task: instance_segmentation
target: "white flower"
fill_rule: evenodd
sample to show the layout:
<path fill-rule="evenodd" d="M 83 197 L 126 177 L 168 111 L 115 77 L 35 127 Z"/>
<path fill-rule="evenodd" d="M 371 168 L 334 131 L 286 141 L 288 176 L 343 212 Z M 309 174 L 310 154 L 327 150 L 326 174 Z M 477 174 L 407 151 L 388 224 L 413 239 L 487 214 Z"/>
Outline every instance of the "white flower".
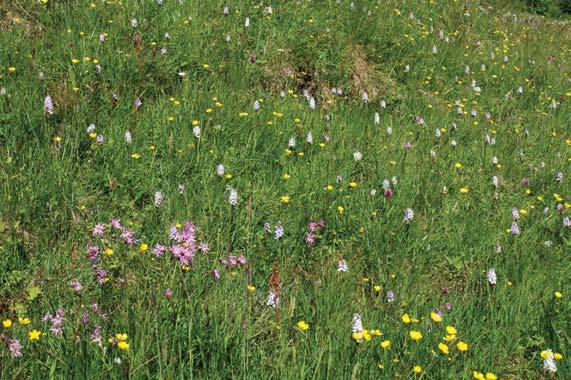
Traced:
<path fill-rule="evenodd" d="M 231 188 L 229 197 L 229 201 L 230 205 L 235 206 L 237 205 L 238 201 L 238 194 L 236 189 L 232 188 Z"/>
<path fill-rule="evenodd" d="M 274 291 L 270 289 L 266 302 L 266 305 L 271 307 L 276 308 L 279 306 L 279 298 L 275 293 Z"/>
<path fill-rule="evenodd" d="M 306 139 L 307 143 L 312 144 L 313 144 L 313 137 L 311 132 L 312 131 L 308 132 Z"/>
<path fill-rule="evenodd" d="M 489 268 L 487 272 L 487 278 L 490 285 L 495 286 L 497 282 L 497 278 L 495 270 L 493 268 Z"/>
<path fill-rule="evenodd" d="M 362 320 L 360 315 L 359 313 L 355 313 L 353 316 L 352 325 L 352 332 L 354 333 L 358 333 L 362 332 L 363 328 Z"/>
<path fill-rule="evenodd" d="M 201 132 L 201 128 L 199 126 L 195 126 L 193 129 L 193 134 L 196 138 L 200 138 Z"/>
<path fill-rule="evenodd" d="M 296 145 L 296 141 L 295 137 L 291 137 L 288 142 L 288 147 L 290 148 L 294 148 Z"/>
<path fill-rule="evenodd" d="M 408 224 L 412 221 L 414 217 L 414 213 L 412 209 L 410 208 L 406 208 L 408 209 L 405 209 L 404 217 L 404 221 L 407 225 Z"/>
<path fill-rule="evenodd" d="M 124 139 L 125 137 L 125 141 L 127 144 L 131 144 L 132 142 L 132 137 L 130 132 L 128 131 L 126 131 L 125 134 Z"/>
<path fill-rule="evenodd" d="M 362 153 L 358 151 L 356 152 L 354 152 L 353 155 L 355 161 L 360 161 L 363 157 Z"/>
<path fill-rule="evenodd" d="M 557 372 L 557 368 L 552 350 L 548 349 L 549 350 L 544 351 L 548 353 L 547 357 L 544 358 L 543 364 L 544 370 L 554 373 Z"/>
<path fill-rule="evenodd" d="M 378 112 L 375 112 L 374 117 L 374 123 L 375 125 L 379 125 L 380 123 L 380 116 Z"/>
<path fill-rule="evenodd" d="M 224 176 L 225 172 L 225 169 L 223 164 L 218 164 L 216 167 L 216 174 L 220 177 Z"/>
<path fill-rule="evenodd" d="M 342 259 L 338 261 L 338 272 L 347 272 L 348 270 L 348 266 L 345 260 L 343 259 Z"/>

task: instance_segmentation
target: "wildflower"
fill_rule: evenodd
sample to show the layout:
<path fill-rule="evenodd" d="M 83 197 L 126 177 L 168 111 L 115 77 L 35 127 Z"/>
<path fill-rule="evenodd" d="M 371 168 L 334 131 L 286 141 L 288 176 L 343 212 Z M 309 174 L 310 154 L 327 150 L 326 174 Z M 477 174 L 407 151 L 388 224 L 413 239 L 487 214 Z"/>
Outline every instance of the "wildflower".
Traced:
<path fill-rule="evenodd" d="M 355 161 L 360 161 L 363 157 L 362 153 L 358 151 L 356 152 L 354 152 L 353 155 Z"/>
<path fill-rule="evenodd" d="M 280 222 L 277 223 L 275 227 L 275 232 L 274 232 L 276 241 L 277 240 L 280 239 L 284 234 L 284 229 Z"/>
<path fill-rule="evenodd" d="M 140 254 L 141 253 L 145 253 L 148 249 L 148 244 L 144 243 L 141 243 L 139 247 Z"/>
<path fill-rule="evenodd" d="M 200 138 L 201 134 L 201 130 L 200 126 L 195 126 L 192 131 L 195 138 Z"/>
<path fill-rule="evenodd" d="M 29 331 L 28 336 L 29 340 L 39 340 L 40 337 L 42 333 L 39 331 L 34 329 L 34 330 Z"/>
<path fill-rule="evenodd" d="M 287 195 L 285 195 L 280 197 L 280 203 L 285 204 L 289 204 L 290 202 L 290 197 Z"/>
<path fill-rule="evenodd" d="M 73 290 L 78 293 L 82 290 L 82 286 L 79 280 L 75 279 L 71 281 L 70 280 L 70 285 Z"/>
<path fill-rule="evenodd" d="M 485 380 L 497 380 L 497 376 L 494 374 L 490 372 L 487 372 L 485 376 Z"/>
<path fill-rule="evenodd" d="M 449 353 L 449 347 L 445 344 L 441 342 L 438 345 L 439 350 L 446 355 L 450 354 Z"/>
<path fill-rule="evenodd" d="M 465 194 L 469 193 L 469 189 L 468 187 L 464 187 L 459 190 L 461 192 L 459 193 Z"/>
<path fill-rule="evenodd" d="M 95 236 L 102 237 L 105 232 L 105 225 L 101 224 L 96 224 L 94 227 L 92 232 L 93 236 Z"/>
<path fill-rule="evenodd" d="M 303 332 L 307 331 L 310 327 L 305 321 L 302 320 L 298 322 L 297 325 L 296 325 L 299 330 Z"/>
<path fill-rule="evenodd" d="M 22 352 L 21 351 L 22 347 L 19 340 L 17 339 L 10 339 L 8 344 L 8 348 L 10 352 L 11 357 L 14 358 L 18 358 L 22 356 Z"/>
<path fill-rule="evenodd" d="M 154 197 L 154 203 L 155 207 L 159 207 L 162 205 L 163 201 L 163 195 L 160 191 L 156 191 Z"/>
<path fill-rule="evenodd" d="M 342 259 L 338 261 L 338 272 L 347 272 L 348 270 L 348 266 L 345 260 L 343 259 Z"/>
<path fill-rule="evenodd" d="M 135 99 L 133 103 L 135 110 L 137 110 L 141 107 L 143 103 L 141 99 L 139 97 L 135 98 Z"/>
<path fill-rule="evenodd" d="M 421 332 L 419 331 L 411 330 L 409 333 L 410 337 L 415 341 L 417 341 L 421 340 L 423 336 Z"/>
<path fill-rule="evenodd" d="M 453 326 L 446 326 L 446 328 L 445 329 L 448 334 L 453 335 L 457 334 L 457 329 Z"/>
<path fill-rule="evenodd" d="M 343 214 L 345 209 L 343 208 L 345 207 L 339 206 L 338 205 L 337 210 L 339 213 L 339 214 Z"/>
<path fill-rule="evenodd" d="M 422 372 L 423 370 L 421 366 L 417 365 L 413 368 L 413 371 L 418 374 Z"/>
<path fill-rule="evenodd" d="M 414 213 L 412 209 L 411 208 L 407 208 L 406 210 L 405 208 L 404 218 L 404 222 L 407 224 L 411 223 L 414 217 Z"/>
<path fill-rule="evenodd" d="M 380 293 L 381 289 L 382 291 L 382 286 L 378 285 L 375 285 L 373 288 L 373 289 L 376 293 Z"/>
<path fill-rule="evenodd" d="M 352 326 L 352 332 L 355 333 L 359 333 L 363 331 L 362 319 L 359 313 L 355 313 L 353 317 Z"/>
<path fill-rule="evenodd" d="M 516 221 L 513 221 L 510 230 L 512 235 L 519 235 L 520 233 L 519 227 Z"/>
<path fill-rule="evenodd" d="M 495 286 L 497 282 L 497 277 L 494 268 L 490 268 L 487 272 L 487 277 L 488 281 L 491 286 Z"/>
<path fill-rule="evenodd" d="M 309 132 L 308 133 L 306 137 L 306 142 L 310 144 L 313 144 L 313 136 L 311 131 Z"/>
<path fill-rule="evenodd" d="M 125 350 L 129 350 L 129 343 L 128 343 L 124 341 L 120 341 L 117 343 L 117 347 L 122 350 L 127 351 Z"/>
<path fill-rule="evenodd" d="M 13 323 L 10 319 L 5 319 L 7 320 L 3 320 L 2 325 L 3 323 L 3 327 L 7 329 L 11 327 L 12 327 Z"/>
<path fill-rule="evenodd" d="M 45 97 L 44 102 L 44 113 L 48 116 L 49 116 L 53 115 L 54 111 L 54 109 L 53 102 L 51 96 L 50 97 L 49 95 Z"/>
<path fill-rule="evenodd" d="M 459 341 L 456 346 L 459 351 L 464 352 L 468 351 L 469 346 L 468 345 L 468 344 L 462 341 Z"/>
<path fill-rule="evenodd" d="M 411 318 L 409 314 L 404 314 L 401 318 L 403 322 L 403 323 L 408 324 L 412 322 Z"/>
<path fill-rule="evenodd" d="M 137 243 L 138 241 L 135 237 L 133 231 L 127 229 L 123 229 L 121 234 L 121 238 L 123 239 L 125 243 L 129 245 L 133 245 Z"/>
<path fill-rule="evenodd" d="M 132 136 L 130 132 L 128 131 L 126 131 L 124 137 L 126 144 L 131 144 L 132 142 Z"/>
<path fill-rule="evenodd" d="M 30 318 L 24 317 L 18 317 L 18 323 L 23 326 L 29 325 L 31 322 Z"/>
<path fill-rule="evenodd" d="M 563 297 L 562 293 L 558 291 L 555 291 L 554 294 L 555 298 L 558 298 L 559 299 Z"/>
<path fill-rule="evenodd" d="M 380 344 L 381 348 L 386 349 L 390 348 L 391 344 L 390 340 L 383 340 Z"/>
<path fill-rule="evenodd" d="M 254 293 L 256 289 L 253 285 L 249 284 L 246 288 L 249 293 Z"/>
<path fill-rule="evenodd" d="M 231 188 L 229 197 L 229 201 L 230 205 L 235 206 L 237 205 L 238 201 L 238 194 L 236 189 L 232 188 Z"/>
<path fill-rule="evenodd" d="M 442 316 L 440 314 L 433 311 L 432 313 L 431 311 L 431 319 L 435 322 L 437 323 L 442 322 Z"/>
<path fill-rule="evenodd" d="M 279 306 L 279 297 L 271 288 L 270 290 L 266 301 L 266 305 L 271 307 L 276 308 Z"/>
<path fill-rule="evenodd" d="M 131 21 L 131 25 L 134 29 L 135 28 L 138 26 L 138 22 L 137 19 L 132 19 Z"/>
<path fill-rule="evenodd" d="M 388 290 L 386 294 L 387 302 L 391 303 L 392 302 L 395 300 L 395 294 L 392 290 Z"/>

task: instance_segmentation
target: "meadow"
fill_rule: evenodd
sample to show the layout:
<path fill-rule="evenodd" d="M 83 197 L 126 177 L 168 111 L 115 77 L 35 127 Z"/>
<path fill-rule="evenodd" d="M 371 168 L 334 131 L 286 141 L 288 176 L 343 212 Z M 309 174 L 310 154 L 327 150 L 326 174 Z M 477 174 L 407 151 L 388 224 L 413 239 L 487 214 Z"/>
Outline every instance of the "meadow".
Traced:
<path fill-rule="evenodd" d="M 415 0 L 180 1 L 176 0 L 4 0 L 0 2 L 0 376 L 4 379 L 532 379 L 570 379 L 571 329 L 571 134 L 570 19 L 541 17 L 510 1 Z"/>

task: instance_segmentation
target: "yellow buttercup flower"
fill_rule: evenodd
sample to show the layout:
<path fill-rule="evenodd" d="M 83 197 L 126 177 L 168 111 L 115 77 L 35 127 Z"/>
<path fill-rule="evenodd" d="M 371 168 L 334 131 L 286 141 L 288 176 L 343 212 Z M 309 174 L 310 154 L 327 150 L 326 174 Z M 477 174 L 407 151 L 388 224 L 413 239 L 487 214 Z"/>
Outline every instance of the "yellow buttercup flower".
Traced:
<path fill-rule="evenodd" d="M 248 292 L 252 293 L 255 292 L 256 288 L 252 285 L 247 285 L 247 288 Z"/>
<path fill-rule="evenodd" d="M 28 336 L 29 340 L 39 340 L 40 337 L 42 333 L 39 331 L 34 329 L 28 333 Z"/>
<path fill-rule="evenodd" d="M 446 344 L 442 343 L 439 343 L 438 346 L 439 350 L 443 353 L 447 355 L 448 353 L 449 355 L 449 348 Z"/>
<path fill-rule="evenodd" d="M 298 329 L 304 332 L 308 330 L 311 327 L 304 321 L 302 320 L 298 322 L 296 326 L 297 326 Z"/>
<path fill-rule="evenodd" d="M 5 321 L 4 319 L 2 323 L 4 328 L 10 328 L 12 325 L 13 324 L 11 320 L 10 319 L 6 319 Z"/>
<path fill-rule="evenodd" d="M 142 243 L 141 245 L 140 243 L 139 249 L 140 253 L 145 253 L 148 249 L 148 244 L 144 243 Z"/>
<path fill-rule="evenodd" d="M 411 323 L 411 318 L 409 314 L 404 314 L 401 318 L 404 323 L 407 324 Z"/>
<path fill-rule="evenodd" d="M 420 365 L 416 365 L 413 369 L 414 372 L 418 374 L 422 372 L 423 370 L 421 366 Z"/>
<path fill-rule="evenodd" d="M 444 338 L 445 341 L 450 342 L 454 341 L 456 339 L 456 335 L 452 334 L 448 335 L 447 334 Z"/>
<path fill-rule="evenodd" d="M 550 357 L 551 356 L 551 352 L 547 351 L 542 351 L 540 354 L 541 358 L 546 359 Z"/>
<path fill-rule="evenodd" d="M 457 333 L 457 329 L 453 326 L 446 326 L 446 332 L 451 335 L 456 335 Z"/>
<path fill-rule="evenodd" d="M 385 340 L 381 342 L 380 345 L 383 349 L 388 349 L 391 345 L 391 344 L 390 340 Z"/>
<path fill-rule="evenodd" d="M 121 341 L 117 343 L 117 347 L 122 350 L 127 351 L 125 350 L 129 350 L 129 343 L 128 343 L 124 341 Z"/>
<path fill-rule="evenodd" d="M 497 376 L 494 374 L 490 372 L 487 372 L 485 376 L 485 380 L 497 380 Z"/>
<path fill-rule="evenodd" d="M 409 332 L 410 337 L 415 341 L 417 341 L 421 340 L 423 336 L 421 332 L 413 330 Z"/>
<path fill-rule="evenodd" d="M 442 322 L 442 316 L 434 312 L 431 312 L 431 319 L 435 322 L 437 323 Z"/>
<path fill-rule="evenodd" d="M 462 341 L 459 341 L 456 346 L 459 351 L 464 352 L 468 351 L 468 344 Z"/>
<path fill-rule="evenodd" d="M 120 341 L 126 341 L 128 339 L 128 335 L 125 333 L 117 333 L 115 336 L 116 339 Z"/>

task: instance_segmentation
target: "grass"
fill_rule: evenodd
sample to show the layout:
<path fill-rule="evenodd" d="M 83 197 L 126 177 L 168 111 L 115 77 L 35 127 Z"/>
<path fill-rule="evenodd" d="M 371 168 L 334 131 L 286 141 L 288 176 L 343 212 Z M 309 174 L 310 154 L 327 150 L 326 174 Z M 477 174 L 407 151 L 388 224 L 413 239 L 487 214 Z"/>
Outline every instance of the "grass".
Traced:
<path fill-rule="evenodd" d="M 0 378 L 274 378 L 285 379 L 394 378 L 457 379 L 480 377 L 490 379 L 569 378 L 570 291 L 569 169 L 570 149 L 569 22 L 511 12 L 505 3 L 422 1 L 321 1 L 274 2 L 271 14 L 256 1 L 164 1 L 28 1 L 0 3 L 0 304 Z M 197 228 L 185 238 L 194 256 L 184 265 L 170 252 L 155 256 L 156 245 L 177 245 L 168 237 L 172 226 L 191 220 Z M 562 355 L 555 374 L 543 369 L 546 349 Z M 115 217 L 138 241 L 127 245 L 120 229 L 110 225 Z M 308 223 L 321 220 L 325 223 L 307 244 Z M 367 332 L 353 335 L 352 322 L 357 312 Z M 270 290 L 279 293 L 279 307 L 266 305 Z M 98 258 L 88 259 L 89 246 L 99 246 Z M 197 252 L 195 242 L 208 243 L 209 253 Z M 446 342 L 446 326 L 456 327 L 457 333 Z M 442 323 L 430 319 L 436 307 L 442 312 Z M 22 356 L 14 358 L 14 340 L 20 341 Z M 493 267 L 498 283 L 490 285 L 487 273 Z M 421 331 L 423 339 L 413 342 L 409 331 Z M 65 311 L 61 334 L 56 309 Z M 98 223 L 106 228 L 101 237 L 92 232 Z M 346 260 L 348 272 L 338 272 L 338 261 Z M 384 195 L 383 180 L 393 190 L 392 198 Z M 403 220 L 408 207 L 415 216 L 408 224 Z M 101 329 L 101 343 L 92 342 L 95 329 Z M 54 112 L 41 106 L 50 95 Z M 469 343 L 466 353 L 457 348 L 458 341 Z M 121 349 L 115 334 L 127 334 Z M 283 226 L 284 236 L 275 239 L 277 225 Z M 450 348 L 446 356 L 437 346 L 443 342 Z M 301 320 L 310 326 L 305 332 L 296 327 Z M 42 332 L 38 339 L 28 339 L 32 330 Z M 237 205 L 231 205 L 232 188 L 237 192 Z M 224 164 L 224 175 L 217 175 L 217 164 Z M 69 284 L 80 282 L 79 292 Z"/>

